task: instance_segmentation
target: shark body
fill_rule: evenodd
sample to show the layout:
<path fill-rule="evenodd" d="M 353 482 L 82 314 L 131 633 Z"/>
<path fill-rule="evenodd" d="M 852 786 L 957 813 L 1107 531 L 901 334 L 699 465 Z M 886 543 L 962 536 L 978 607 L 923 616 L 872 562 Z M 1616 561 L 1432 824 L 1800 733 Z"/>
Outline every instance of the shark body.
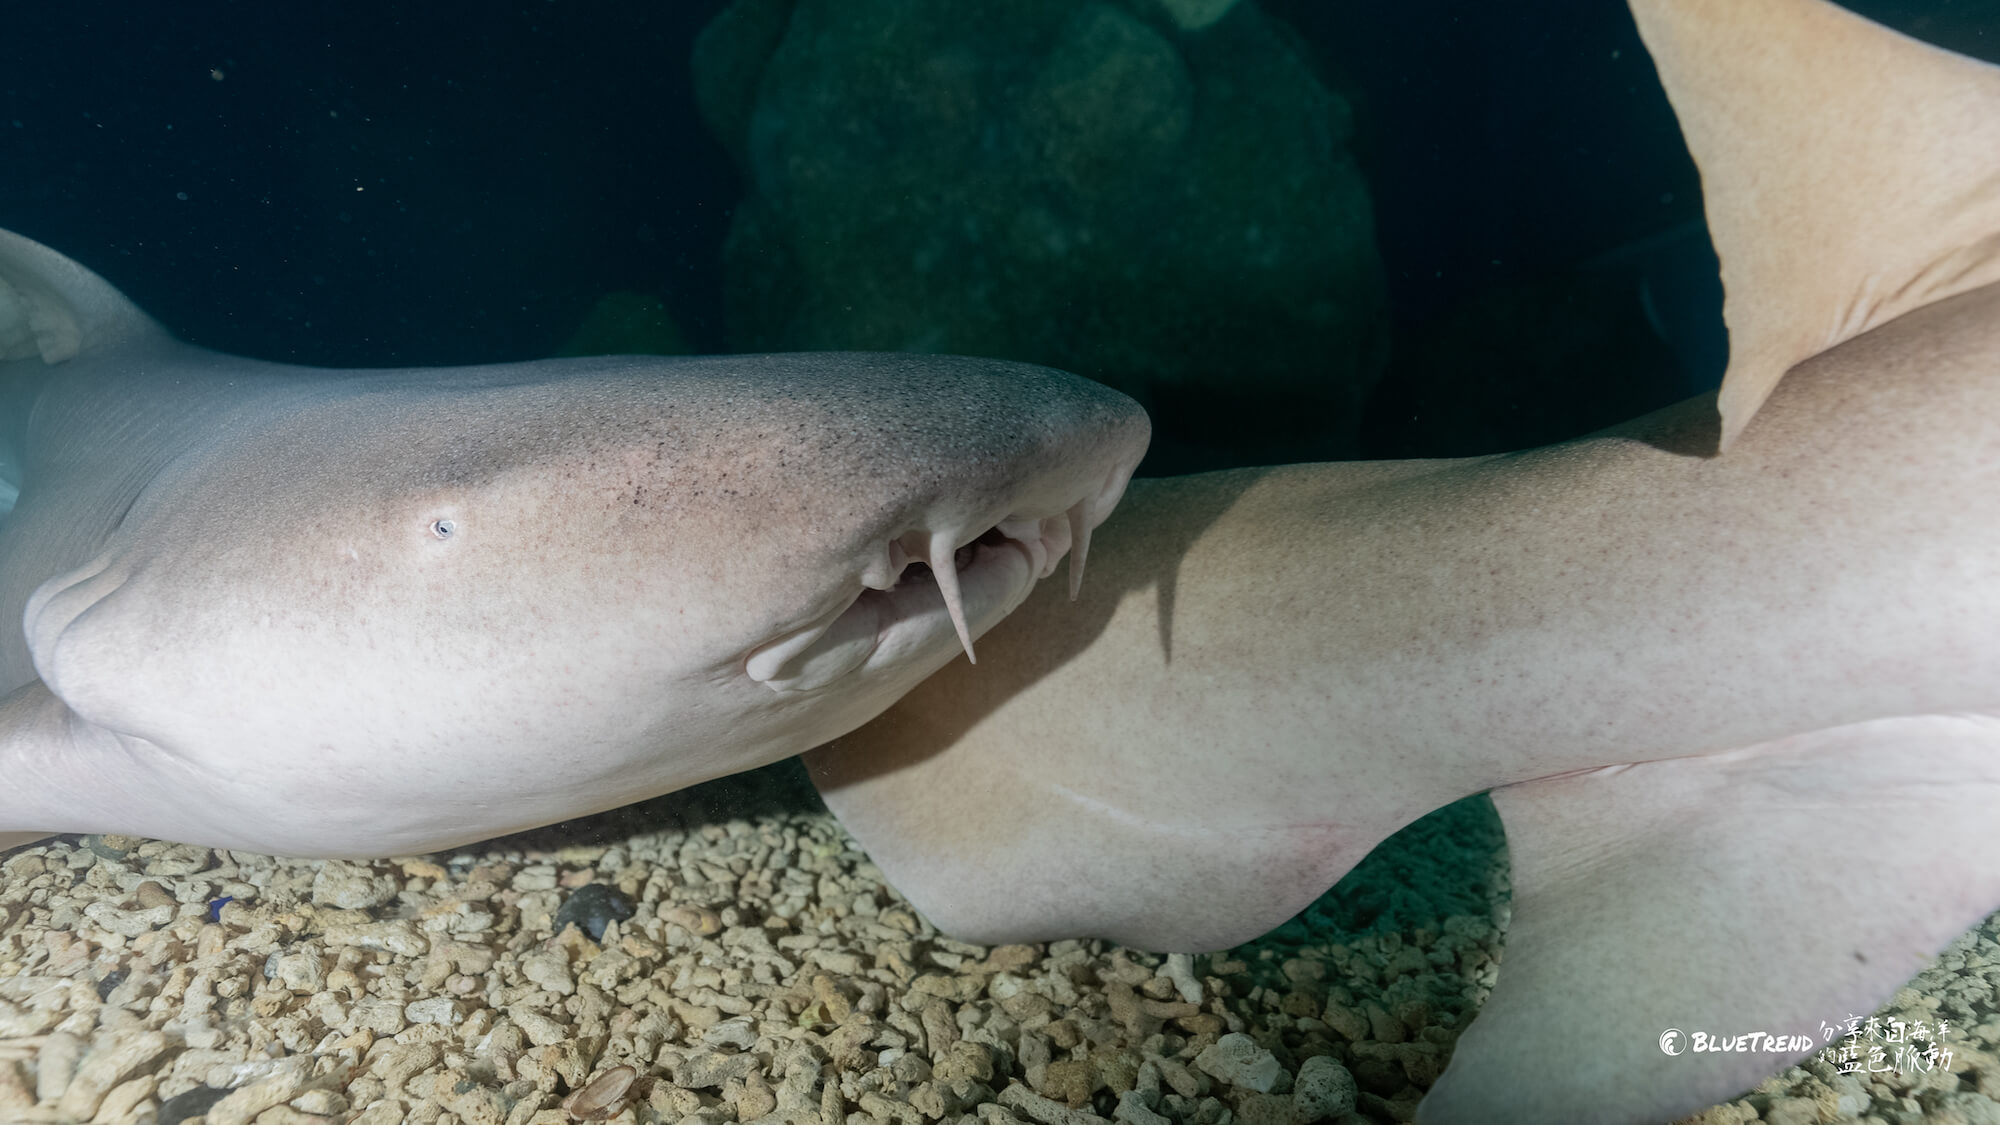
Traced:
<path fill-rule="evenodd" d="M 1124 397 L 1059 371 L 991 361 L 907 356 L 618 357 L 437 369 L 332 372 L 239 359 L 179 344 L 89 270 L 30 240 L 0 231 L 0 463 L 12 501 L 0 537 L 0 662 L 0 848 L 61 831 L 113 831 L 283 854 L 373 856 L 431 850 L 601 809 L 791 755 L 865 721 L 1013 607 L 1110 511 L 1147 442 L 1145 415 Z"/>
<path fill-rule="evenodd" d="M 1670 1028 L 1817 1036 L 1824 1025 L 1876 1007 L 2000 896 L 2000 460 L 2000 70 L 1898 36 L 1819 0 L 1632 0 L 1697 160 L 1727 291 L 1732 366 L 1721 391 L 1606 432 L 1541 450 L 1472 460 L 1306 465 L 1137 482 L 1092 549 L 1094 600 L 1073 618 L 1038 596 L 986 639 L 979 668 L 949 667 L 871 724 L 808 757 L 823 796 L 895 885 L 948 932 L 991 942 L 1097 936 L 1168 952 L 1224 948 L 1281 924 L 1403 824 L 1464 795 L 1490 789 L 1508 832 L 1515 898 L 1500 981 L 1419 1112 L 1423 1122 L 1658 1122 L 1737 1094 L 1804 1052 L 1668 1055 L 1659 1044 Z"/>

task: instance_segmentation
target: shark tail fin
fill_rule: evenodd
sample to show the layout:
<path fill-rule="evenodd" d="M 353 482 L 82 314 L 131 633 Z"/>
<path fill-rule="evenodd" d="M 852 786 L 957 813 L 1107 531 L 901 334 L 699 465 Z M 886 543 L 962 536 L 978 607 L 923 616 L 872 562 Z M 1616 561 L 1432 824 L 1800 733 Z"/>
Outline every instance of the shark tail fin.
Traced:
<path fill-rule="evenodd" d="M 1875 720 L 1727 753 L 1612 767 L 1503 787 L 1492 794 L 1507 831 L 1514 874 L 1513 915 L 1496 987 L 1418 1112 L 1419 1123 L 1660 1122 L 1730 1099 L 1813 1051 L 1856 1049 L 1865 1072 L 1871 1046 L 1896 1047 L 1849 1037 L 1849 1017 L 1865 1017 L 2000 901 L 2000 874 L 1990 862 L 2000 837 L 2000 722 L 1984 715 Z M 1938 1048 L 1949 1051 L 1962 1032 L 1948 1026 Z M 1934 1029 L 1918 1036 L 1917 1052 L 1938 1038 Z M 1918 1079 L 1925 1063 L 1912 1057 L 1908 1074 Z"/>
<path fill-rule="evenodd" d="M 47 369 L 89 352 L 168 339 L 166 332 L 104 279 L 65 256 L 20 235 L 0 229 L 0 520 L 11 512 L 21 485 L 21 458 L 28 411 L 48 375 Z"/>
<path fill-rule="evenodd" d="M 2000 281 L 2000 68 L 1909 39 L 1822 0 L 1629 0 L 1701 174 L 1705 207 L 1722 269 L 1731 355 L 1720 398 L 1723 449 L 1741 432 L 1784 373 L 1797 363 L 1919 306 Z"/>

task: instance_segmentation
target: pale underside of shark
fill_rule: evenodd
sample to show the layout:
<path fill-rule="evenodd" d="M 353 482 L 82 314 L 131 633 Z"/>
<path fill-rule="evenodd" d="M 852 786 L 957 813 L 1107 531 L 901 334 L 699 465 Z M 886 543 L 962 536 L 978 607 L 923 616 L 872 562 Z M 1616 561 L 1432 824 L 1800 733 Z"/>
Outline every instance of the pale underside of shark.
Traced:
<path fill-rule="evenodd" d="M 1697 162 L 1726 288 L 1733 361 L 1722 391 L 1591 437 L 1527 453 L 1453 461 L 1306 465 L 1137 482 L 1092 545 L 1092 592 L 1079 615 L 1039 594 L 983 640 L 979 666 L 951 665 L 873 723 L 807 757 L 825 799 L 893 883 L 947 932 L 987 941 L 1097 936 L 1168 951 L 1226 948 L 1285 921 L 1400 826 L 1450 801 L 1489 788 L 1507 828 L 1515 901 L 1497 986 L 1419 1112 L 1423 1122 L 1657 1122 L 1733 1096 L 1800 1053 L 1666 1054 L 1658 1044 L 1667 1028 L 1807 1035 L 1885 1002 L 1934 953 L 2000 903 L 2000 70 L 1901 37 L 1819 0 L 1632 0 Z"/>
<path fill-rule="evenodd" d="M 0 231 L 0 493 L 11 504 L 0 537 L 0 754 L 0 849 L 60 831 L 113 831 L 282 854 L 372 856 L 429 851 L 606 808 L 789 756 L 865 722 L 1010 610 L 1070 551 L 1074 581 L 1088 533 L 1114 505 L 1146 445 L 1148 422 L 1130 400 L 1077 377 L 1021 364 L 943 357 L 844 355 L 585 359 L 437 369 L 334 371 L 239 360 L 178 343 L 89 270 L 25 238 Z"/>

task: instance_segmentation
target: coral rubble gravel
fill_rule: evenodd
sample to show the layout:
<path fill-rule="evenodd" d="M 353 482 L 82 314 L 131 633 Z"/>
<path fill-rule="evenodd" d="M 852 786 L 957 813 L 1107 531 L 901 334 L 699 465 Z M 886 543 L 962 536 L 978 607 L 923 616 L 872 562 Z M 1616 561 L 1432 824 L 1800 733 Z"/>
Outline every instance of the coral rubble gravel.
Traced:
<path fill-rule="evenodd" d="M 1086 940 L 985 948 L 945 938 L 895 894 L 789 767 L 744 775 L 605 815 L 436 855 L 364 863 L 293 860 L 120 837 L 62 837 L 0 857 L 0 1122 L 183 1125 L 676 1123 L 687 1125 L 1297 1125 L 1408 1121 L 1496 977 L 1506 914 L 1504 860 L 1484 801 L 1437 814 L 1469 825 L 1478 905 L 1441 894 L 1438 917 L 1343 883 L 1318 908 L 1352 928 L 1295 924 L 1226 954 L 1157 956 Z M 1953 1063 L 1923 1076 L 1843 1074 L 1821 1056 L 1690 1122 L 1999 1122 L 2000 925 L 1989 919 L 1898 995 L 1885 1012 L 1954 1020 Z M 1390 843 L 1368 864 L 1406 883 L 1425 862 Z M 590 925 L 554 928 L 566 900 L 588 886 Z"/>

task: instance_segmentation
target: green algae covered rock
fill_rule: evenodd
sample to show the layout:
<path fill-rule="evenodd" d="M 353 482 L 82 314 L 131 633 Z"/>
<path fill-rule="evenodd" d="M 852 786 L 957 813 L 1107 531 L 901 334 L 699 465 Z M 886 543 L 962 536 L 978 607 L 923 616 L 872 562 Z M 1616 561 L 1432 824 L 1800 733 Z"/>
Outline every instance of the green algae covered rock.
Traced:
<path fill-rule="evenodd" d="M 950 5 L 903 0 L 740 0 L 706 29 L 696 49 L 697 100 L 747 181 L 725 250 L 730 341 L 733 349 L 886 349 L 1002 356 L 1075 370 L 1134 394 L 1151 410 L 1167 467 L 1351 455 L 1362 401 L 1386 360 L 1385 296 L 1366 189 L 1348 153 L 1348 105 L 1319 81 L 1293 37 L 1248 2 L 1191 31 L 1156 0 L 968 0 Z"/>

